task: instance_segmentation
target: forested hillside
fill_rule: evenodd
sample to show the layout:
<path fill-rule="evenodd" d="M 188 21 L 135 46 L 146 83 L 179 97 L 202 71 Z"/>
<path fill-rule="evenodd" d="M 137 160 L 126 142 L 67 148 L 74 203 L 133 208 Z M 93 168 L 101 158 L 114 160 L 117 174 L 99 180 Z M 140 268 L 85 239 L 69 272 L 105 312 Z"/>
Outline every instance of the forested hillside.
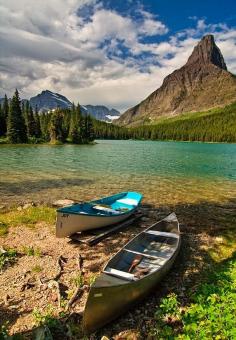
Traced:
<path fill-rule="evenodd" d="M 124 128 L 100 123 L 95 128 L 95 132 L 96 138 L 124 139 L 128 138 L 137 139 L 166 140 L 191 141 L 220 142 L 236 142 L 236 103 L 234 103 L 225 107 L 197 113 L 184 114 L 175 118 L 163 119 L 154 125 L 145 125 L 134 128 Z"/>

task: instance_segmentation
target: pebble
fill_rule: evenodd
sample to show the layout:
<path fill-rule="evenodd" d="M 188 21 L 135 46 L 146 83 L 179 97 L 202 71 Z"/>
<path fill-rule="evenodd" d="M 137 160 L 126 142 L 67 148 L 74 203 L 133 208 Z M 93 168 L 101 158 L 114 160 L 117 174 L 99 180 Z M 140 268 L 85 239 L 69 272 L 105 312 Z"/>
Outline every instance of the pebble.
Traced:
<path fill-rule="evenodd" d="M 52 205 L 57 207 L 61 207 L 74 204 L 75 202 L 75 201 L 67 199 L 63 199 L 65 200 L 58 200 L 53 202 Z"/>
<path fill-rule="evenodd" d="M 28 203 L 24 204 L 25 205 L 21 208 L 23 209 L 27 209 L 35 205 L 34 204 L 32 201 L 32 203 Z"/>

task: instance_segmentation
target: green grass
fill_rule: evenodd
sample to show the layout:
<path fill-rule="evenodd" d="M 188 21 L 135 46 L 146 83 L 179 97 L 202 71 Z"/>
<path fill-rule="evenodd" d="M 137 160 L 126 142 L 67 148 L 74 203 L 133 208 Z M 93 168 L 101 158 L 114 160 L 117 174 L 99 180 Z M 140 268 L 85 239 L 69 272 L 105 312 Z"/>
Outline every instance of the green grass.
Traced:
<path fill-rule="evenodd" d="M 78 275 L 72 278 L 71 279 L 71 283 L 72 283 L 77 287 L 82 287 L 84 284 L 84 278 L 82 274 L 78 274 Z"/>
<path fill-rule="evenodd" d="M 41 272 L 43 270 L 41 266 L 37 265 L 35 265 L 31 270 L 32 272 L 37 273 Z"/>
<path fill-rule="evenodd" d="M 10 249 L 0 249 L 0 271 L 2 271 L 6 266 L 15 262 L 16 260 L 17 255 L 17 251 L 13 249 L 9 248 Z"/>
<path fill-rule="evenodd" d="M 191 303 L 187 306 L 181 308 L 181 300 L 175 294 L 171 294 L 162 299 L 161 303 L 155 315 L 156 324 L 151 331 L 151 335 L 159 339 L 183 339 L 187 340 L 194 339 L 202 339 L 206 340 L 217 339 L 236 339 L 236 253 L 231 258 L 216 266 L 207 276 L 206 282 L 199 285 L 195 293 L 190 297 Z"/>
<path fill-rule="evenodd" d="M 9 227 L 15 227 L 13 226 L 23 225 L 29 227 L 34 227 L 37 223 L 42 222 L 49 224 L 49 225 L 54 224 L 56 215 L 55 209 L 48 207 L 43 206 L 40 206 L 36 207 L 31 207 L 27 209 L 23 209 L 19 211 L 16 209 L 9 211 L 0 213 L 0 236 L 4 236 L 7 232 Z"/>
<path fill-rule="evenodd" d="M 23 247 L 22 251 L 25 255 L 30 256 L 35 256 L 40 257 L 42 253 L 41 252 L 40 248 L 36 247 L 38 248 L 35 248 L 31 246 L 27 246 Z"/>

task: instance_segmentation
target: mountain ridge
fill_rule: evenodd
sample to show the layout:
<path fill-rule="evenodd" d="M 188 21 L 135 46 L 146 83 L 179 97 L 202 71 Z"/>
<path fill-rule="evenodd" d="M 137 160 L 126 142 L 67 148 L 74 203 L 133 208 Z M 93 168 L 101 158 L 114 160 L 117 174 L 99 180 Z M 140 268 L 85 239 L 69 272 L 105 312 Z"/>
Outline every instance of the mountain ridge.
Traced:
<path fill-rule="evenodd" d="M 135 106 L 123 113 L 119 119 L 115 122 L 119 125 L 126 126 L 137 126 L 144 123 L 150 123 L 156 121 L 160 117 L 171 117 L 186 112 L 194 112 L 227 105 L 236 100 L 236 77 L 228 71 L 222 54 L 219 48 L 216 46 L 213 35 L 206 35 L 201 40 L 194 48 L 192 53 L 188 59 L 187 63 L 167 76 L 163 81 L 162 85 L 145 99 Z"/>
<path fill-rule="evenodd" d="M 53 92 L 49 90 L 43 90 L 42 92 L 30 98 L 29 101 L 30 104 L 34 110 L 37 108 L 39 112 L 47 112 L 54 109 L 59 108 L 65 109 L 67 108 L 71 108 L 73 104 L 64 96 L 58 93 Z M 80 105 L 83 114 L 89 114 L 95 118 L 103 121 L 110 122 L 114 119 L 116 119 L 120 116 L 120 112 L 114 108 L 110 109 L 103 105 Z M 0 104 L 2 104 L 5 98 L 0 98 Z M 22 99 L 21 102 L 26 102 L 28 99 Z"/>

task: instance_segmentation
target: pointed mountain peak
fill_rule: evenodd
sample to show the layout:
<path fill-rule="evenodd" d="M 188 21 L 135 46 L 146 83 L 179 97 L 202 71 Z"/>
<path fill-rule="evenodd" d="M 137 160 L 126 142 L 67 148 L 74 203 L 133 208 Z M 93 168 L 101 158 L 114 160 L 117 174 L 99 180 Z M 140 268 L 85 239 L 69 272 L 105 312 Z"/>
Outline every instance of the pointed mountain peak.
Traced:
<path fill-rule="evenodd" d="M 215 43 L 214 36 L 209 34 L 204 36 L 194 49 L 191 55 L 188 60 L 187 65 L 198 64 L 213 64 L 222 69 L 227 70 L 227 68 L 222 54 L 220 50 Z"/>

